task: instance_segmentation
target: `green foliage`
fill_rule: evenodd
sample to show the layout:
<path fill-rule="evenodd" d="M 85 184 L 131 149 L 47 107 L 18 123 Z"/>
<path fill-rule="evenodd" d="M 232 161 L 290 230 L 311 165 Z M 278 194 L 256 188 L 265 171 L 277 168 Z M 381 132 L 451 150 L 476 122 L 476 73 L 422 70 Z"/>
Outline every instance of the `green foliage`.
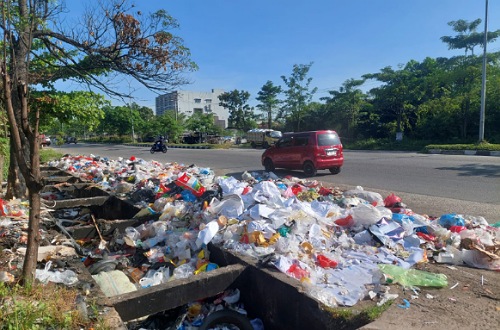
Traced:
<path fill-rule="evenodd" d="M 375 305 L 377 304 L 369 304 L 369 306 L 364 307 L 361 309 L 334 307 L 336 308 L 328 307 L 324 307 L 326 311 L 330 313 L 332 318 L 335 325 L 331 324 L 331 328 L 337 328 L 350 329 L 359 328 L 368 323 L 372 322 L 377 319 L 392 305 L 393 301 L 390 301 L 380 306 Z"/>
<path fill-rule="evenodd" d="M 328 118 L 327 127 L 331 127 L 343 136 L 350 138 L 355 137 L 360 112 L 368 105 L 367 97 L 358 87 L 364 83 L 364 80 L 349 79 L 343 83 L 343 86 L 337 91 L 329 91 L 330 97 L 321 98 L 326 101 L 325 108 L 325 115 L 321 118 Z"/>
<path fill-rule="evenodd" d="M 430 144 L 425 146 L 424 150 L 429 151 L 433 149 L 448 150 L 466 150 L 489 151 L 500 151 L 500 144 L 492 144 L 485 142 L 480 143 L 472 144 Z"/>
<path fill-rule="evenodd" d="M 234 90 L 230 92 L 225 92 L 218 96 L 219 100 L 219 105 L 229 110 L 229 127 L 246 131 L 257 126 L 255 122 L 256 117 L 252 109 L 247 103 L 250 97 L 250 92 Z"/>
<path fill-rule="evenodd" d="M 350 141 L 347 139 L 342 139 L 342 142 L 345 149 L 356 150 L 383 150 L 406 151 L 421 151 L 430 141 L 413 140 L 407 139 L 403 139 L 403 141 L 395 141 L 395 139 L 378 139 L 370 138 L 368 139 L 358 140 L 354 141 Z"/>
<path fill-rule="evenodd" d="M 62 124 L 71 125 L 79 124 L 85 127 L 89 131 L 93 131 L 104 116 L 102 108 L 107 105 L 109 105 L 109 101 L 105 100 L 104 96 L 91 92 L 79 91 L 65 92 L 43 91 L 32 91 L 30 103 L 32 109 L 36 109 L 40 110 L 40 123 L 41 131 L 46 131 L 53 127 L 56 129 Z"/>
<path fill-rule="evenodd" d="M 168 112 L 160 116 L 155 118 L 151 123 L 151 127 L 155 129 L 152 130 L 152 135 L 157 137 L 161 135 L 168 138 L 169 142 L 176 142 L 180 141 L 181 136 L 185 129 L 185 122 L 184 116 L 178 116 L 177 121 L 173 113 Z M 212 124 L 213 126 L 213 119 Z"/>
<path fill-rule="evenodd" d="M 448 45 L 449 49 L 464 49 L 466 57 L 469 51 L 474 55 L 474 48 L 478 46 L 482 46 L 484 41 L 484 32 L 480 33 L 476 32 L 476 31 L 482 20 L 479 18 L 471 22 L 461 19 L 455 21 L 451 21 L 447 24 L 452 27 L 453 31 L 457 32 L 459 34 L 455 36 L 444 36 L 440 39 Z M 497 31 L 488 32 L 487 35 L 488 42 L 490 43 L 496 40 L 500 35 L 500 30 L 495 30 Z"/>
<path fill-rule="evenodd" d="M 96 326 L 102 327 L 103 321 L 99 318 L 95 318 L 86 322 L 77 310 L 74 303 L 77 291 L 50 285 L 33 288 L 23 288 L 16 285 L 10 286 L 0 281 L 0 317 L 2 329 L 67 329 L 90 328 Z M 97 317 L 99 314 L 92 314 Z"/>
<path fill-rule="evenodd" d="M 40 162 L 43 163 L 47 163 L 50 161 L 56 160 L 60 159 L 63 155 L 62 153 L 58 151 L 51 148 L 45 148 L 41 150 L 40 151 Z"/>
<path fill-rule="evenodd" d="M 215 135 L 219 135 L 222 133 L 223 129 L 215 125 L 214 118 L 214 114 L 208 114 L 196 113 L 189 117 L 186 121 L 185 128 L 190 131 L 201 132 L 210 134 Z"/>
<path fill-rule="evenodd" d="M 267 128 L 272 129 L 272 119 L 273 115 L 277 110 L 278 107 L 281 102 L 278 97 L 282 90 L 280 86 L 275 86 L 271 81 L 267 81 L 261 88 L 261 89 L 258 93 L 256 100 L 260 102 L 257 106 L 257 108 L 266 113 L 267 117 Z"/>
<path fill-rule="evenodd" d="M 310 89 L 310 85 L 312 81 L 312 78 L 307 76 L 313 63 L 305 64 L 295 64 L 293 67 L 292 74 L 288 77 L 284 76 L 280 76 L 287 87 L 287 89 L 283 91 L 286 97 L 284 101 L 284 106 L 277 118 L 287 117 L 287 122 L 288 126 L 293 126 L 292 130 L 299 131 L 302 129 L 302 125 L 303 119 L 307 111 L 306 105 L 311 101 L 313 96 L 316 92 L 317 88 Z"/>

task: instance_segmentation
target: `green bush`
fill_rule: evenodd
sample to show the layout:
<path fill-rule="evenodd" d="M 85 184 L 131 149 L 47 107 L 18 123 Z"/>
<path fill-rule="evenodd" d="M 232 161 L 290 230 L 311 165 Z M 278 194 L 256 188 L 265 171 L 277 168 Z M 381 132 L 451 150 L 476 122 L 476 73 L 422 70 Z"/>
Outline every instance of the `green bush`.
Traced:
<path fill-rule="evenodd" d="M 432 149 L 449 150 L 470 150 L 493 151 L 500 151 L 500 144 L 492 144 L 485 142 L 474 144 L 430 144 L 425 146 L 424 151 L 428 151 Z"/>
<path fill-rule="evenodd" d="M 392 139 L 375 139 L 371 138 L 371 139 L 351 141 L 344 139 L 342 141 L 345 149 L 358 150 L 382 150 L 405 151 L 419 151 L 423 149 L 428 143 L 428 141 L 421 141 L 417 140 L 403 139 L 403 141 L 396 141 Z"/>

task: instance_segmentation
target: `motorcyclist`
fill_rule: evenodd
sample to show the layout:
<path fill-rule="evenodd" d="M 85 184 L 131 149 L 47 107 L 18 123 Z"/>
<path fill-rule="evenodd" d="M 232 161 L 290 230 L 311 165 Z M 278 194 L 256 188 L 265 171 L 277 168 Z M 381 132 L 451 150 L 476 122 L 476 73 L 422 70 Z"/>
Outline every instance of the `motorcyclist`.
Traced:
<path fill-rule="evenodd" d="M 155 145 L 160 148 L 163 146 L 164 142 L 164 138 L 161 134 L 155 142 Z"/>

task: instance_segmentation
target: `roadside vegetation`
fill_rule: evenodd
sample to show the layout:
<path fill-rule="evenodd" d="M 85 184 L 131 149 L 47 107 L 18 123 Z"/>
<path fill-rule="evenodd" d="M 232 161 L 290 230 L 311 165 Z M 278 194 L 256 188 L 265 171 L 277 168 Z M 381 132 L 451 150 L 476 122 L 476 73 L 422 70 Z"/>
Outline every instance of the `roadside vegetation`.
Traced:
<path fill-rule="evenodd" d="M 10 284 L 0 282 L 0 311 L 1 329 L 106 329 L 105 323 L 100 315 L 96 304 L 93 302 L 89 304 L 90 308 L 86 308 L 82 309 L 77 302 L 83 298 L 78 296 L 79 294 L 77 290 L 67 288 L 51 284 L 41 285 L 34 287 L 23 287 L 16 284 Z"/>

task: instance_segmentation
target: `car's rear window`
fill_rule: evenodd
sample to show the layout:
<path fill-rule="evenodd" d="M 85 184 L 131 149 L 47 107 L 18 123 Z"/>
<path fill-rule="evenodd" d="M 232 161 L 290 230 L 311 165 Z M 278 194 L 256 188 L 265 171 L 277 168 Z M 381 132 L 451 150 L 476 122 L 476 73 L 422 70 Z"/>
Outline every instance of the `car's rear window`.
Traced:
<path fill-rule="evenodd" d="M 318 146 L 325 146 L 336 145 L 341 144 L 340 139 L 337 134 L 333 133 L 326 133 L 322 134 L 319 134 L 318 137 Z"/>

